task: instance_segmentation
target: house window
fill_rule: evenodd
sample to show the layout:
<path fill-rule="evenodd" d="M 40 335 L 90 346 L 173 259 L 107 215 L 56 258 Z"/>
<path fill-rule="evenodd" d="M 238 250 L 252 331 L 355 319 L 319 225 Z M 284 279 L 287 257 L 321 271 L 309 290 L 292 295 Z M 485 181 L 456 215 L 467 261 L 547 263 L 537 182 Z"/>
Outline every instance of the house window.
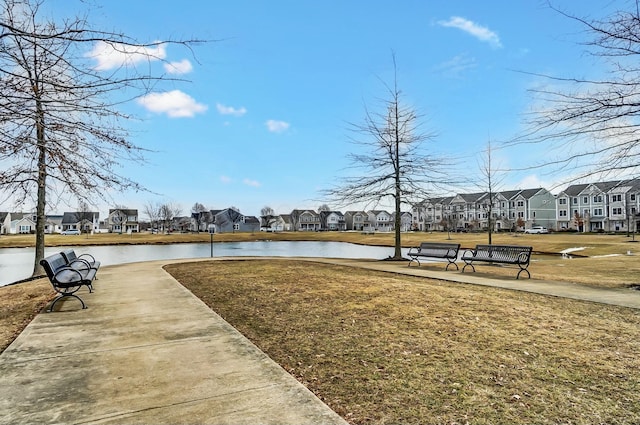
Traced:
<path fill-rule="evenodd" d="M 517 204 L 518 207 L 523 207 L 524 205 L 524 201 L 518 201 Z"/>
<path fill-rule="evenodd" d="M 524 212 L 518 212 L 518 216 L 519 218 L 523 218 L 524 216 Z"/>
<path fill-rule="evenodd" d="M 567 199 L 565 198 L 560 198 L 559 200 L 559 204 L 562 205 L 566 205 L 567 201 Z"/>
<path fill-rule="evenodd" d="M 567 211 L 565 210 L 560 210 L 559 212 L 559 216 L 562 217 L 567 217 Z"/>
<path fill-rule="evenodd" d="M 594 216 L 603 216 L 603 209 L 601 208 L 598 208 L 594 209 Z"/>
<path fill-rule="evenodd" d="M 585 196 L 583 198 L 583 204 L 588 204 L 589 199 L 587 198 L 589 197 Z"/>
<path fill-rule="evenodd" d="M 590 215 L 590 210 L 588 209 L 584 209 L 583 212 L 583 216 L 585 217 Z"/>
<path fill-rule="evenodd" d="M 596 203 L 601 203 L 602 201 L 602 196 L 600 195 L 598 195 L 593 197 L 593 202 Z"/>
<path fill-rule="evenodd" d="M 573 198 L 573 204 L 575 204 L 573 205 L 578 204 L 578 198 L 576 197 Z"/>
<path fill-rule="evenodd" d="M 612 195 L 612 201 L 615 202 L 620 202 L 622 199 L 622 195 L 618 194 L 616 195 Z"/>
<path fill-rule="evenodd" d="M 536 211 L 533 211 L 532 213 L 532 217 L 535 218 L 536 216 Z"/>
<path fill-rule="evenodd" d="M 635 194 L 631 194 L 630 196 L 630 200 L 633 201 L 637 200 L 636 199 L 636 195 Z"/>
<path fill-rule="evenodd" d="M 240 229 L 240 227 L 239 223 L 234 223 L 233 228 L 234 232 L 235 231 Z"/>
<path fill-rule="evenodd" d="M 612 211 L 613 209 L 613 214 L 616 215 L 622 215 L 622 208 L 613 208 Z"/>

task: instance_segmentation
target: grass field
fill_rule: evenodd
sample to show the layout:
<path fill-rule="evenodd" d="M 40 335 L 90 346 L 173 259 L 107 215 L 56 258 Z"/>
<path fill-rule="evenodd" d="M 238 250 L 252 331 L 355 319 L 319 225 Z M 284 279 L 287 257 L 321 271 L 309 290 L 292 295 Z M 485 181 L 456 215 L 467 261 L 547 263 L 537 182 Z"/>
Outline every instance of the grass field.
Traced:
<path fill-rule="evenodd" d="M 169 265 L 166 270 L 352 424 L 416 423 L 481 424 L 640 424 L 640 356 L 640 311 L 546 296 L 320 264 L 314 265 L 293 260 L 247 260 Z"/>

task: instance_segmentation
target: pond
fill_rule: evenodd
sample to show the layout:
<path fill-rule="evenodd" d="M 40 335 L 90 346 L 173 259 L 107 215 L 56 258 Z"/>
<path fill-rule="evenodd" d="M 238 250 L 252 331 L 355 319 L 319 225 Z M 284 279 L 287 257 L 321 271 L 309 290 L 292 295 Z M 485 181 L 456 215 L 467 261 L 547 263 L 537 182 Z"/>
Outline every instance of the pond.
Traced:
<path fill-rule="evenodd" d="M 88 253 L 94 256 L 103 266 L 143 261 L 171 259 L 241 256 L 307 257 L 383 259 L 393 254 L 393 247 L 369 246 L 340 242 L 282 241 L 256 241 L 254 242 L 219 242 L 212 245 L 208 243 L 171 244 L 167 245 L 121 245 L 69 247 L 74 249 L 78 255 Z M 0 287 L 28 277 L 32 274 L 35 248 L 2 248 L 0 252 Z M 45 251 L 45 256 L 58 252 L 68 247 L 47 247 Z M 403 249 L 405 255 L 408 249 Z"/>

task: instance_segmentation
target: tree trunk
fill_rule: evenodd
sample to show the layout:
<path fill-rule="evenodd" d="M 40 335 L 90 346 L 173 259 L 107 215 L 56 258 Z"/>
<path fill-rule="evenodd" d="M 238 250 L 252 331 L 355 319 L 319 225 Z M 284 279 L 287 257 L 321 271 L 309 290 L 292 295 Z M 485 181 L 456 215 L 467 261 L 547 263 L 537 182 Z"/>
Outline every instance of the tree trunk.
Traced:
<path fill-rule="evenodd" d="M 46 181 L 47 173 L 44 122 L 44 114 L 40 101 L 36 102 L 37 113 L 36 132 L 38 152 L 38 167 L 37 190 L 36 221 L 36 240 L 35 247 L 36 249 L 34 263 L 33 276 L 38 276 L 44 274 L 44 270 L 39 261 L 44 258 L 45 238 L 44 231 L 46 218 L 45 214 L 46 198 Z"/>

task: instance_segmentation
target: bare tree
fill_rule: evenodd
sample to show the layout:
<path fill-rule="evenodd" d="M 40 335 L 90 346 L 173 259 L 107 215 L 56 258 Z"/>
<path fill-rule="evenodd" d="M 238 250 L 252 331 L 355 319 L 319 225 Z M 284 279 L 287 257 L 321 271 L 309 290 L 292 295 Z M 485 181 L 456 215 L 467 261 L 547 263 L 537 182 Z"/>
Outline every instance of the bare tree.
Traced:
<path fill-rule="evenodd" d="M 163 75 L 154 75 L 149 67 L 134 67 L 132 58 L 163 59 L 155 53 L 169 41 L 140 43 L 123 34 L 101 31 L 91 27 L 85 17 L 65 18 L 57 21 L 42 17 L 41 7 L 45 0 L 4 0 L 0 6 L 0 160 L 7 165 L 0 170 L 0 189 L 18 205 L 31 198 L 36 204 L 36 242 L 34 275 L 43 274 L 39 261 L 44 255 L 45 208 L 49 199 L 61 194 L 88 201 L 91 197 L 117 190 L 145 190 L 139 184 L 117 173 L 117 166 L 123 161 L 143 161 L 145 150 L 131 142 L 123 122 L 131 117 L 119 110 L 120 105 L 145 93 L 167 78 Z M 97 51 L 116 53 L 130 58 L 115 71 L 107 72 L 95 65 L 99 55 Z M 176 43 L 188 47 L 193 43 L 185 41 Z"/>
<path fill-rule="evenodd" d="M 488 243 L 492 244 L 492 236 L 495 224 L 493 218 L 493 208 L 496 202 L 498 191 L 505 177 L 502 173 L 498 164 L 493 160 L 491 140 L 488 140 L 486 147 L 481 154 L 479 166 L 480 174 L 479 185 L 483 190 L 487 192 L 485 212 L 487 210 L 488 230 Z"/>
<path fill-rule="evenodd" d="M 414 108 L 404 105 L 401 99 L 401 92 L 398 87 L 396 74 L 392 86 L 385 84 L 389 97 L 382 101 L 382 111 L 376 113 L 366 110 L 363 124 L 354 124 L 352 130 L 358 135 L 353 139 L 354 143 L 363 147 L 368 152 L 349 155 L 353 169 L 357 171 L 356 175 L 346 177 L 335 187 L 324 191 L 324 195 L 333 203 L 341 205 L 363 204 L 376 206 L 386 201 L 392 201 L 394 207 L 395 227 L 394 260 L 402 260 L 401 247 L 401 206 L 427 198 L 434 188 L 446 184 L 447 179 L 445 171 L 447 160 L 428 155 L 423 147 L 424 142 L 431 141 L 435 138 L 434 133 L 424 133 L 420 131 L 420 117 Z M 394 73 L 396 70 L 395 57 L 393 57 Z"/>
<path fill-rule="evenodd" d="M 159 227 L 161 205 L 159 203 L 155 203 L 149 200 L 143 207 L 143 211 L 149 219 L 152 229 Z"/>
<path fill-rule="evenodd" d="M 273 209 L 269 206 L 264 206 L 261 210 L 261 223 L 262 227 L 269 228 L 276 222 L 277 218 Z"/>
<path fill-rule="evenodd" d="M 542 164 L 561 171 L 571 170 L 574 179 L 611 173 L 637 174 L 640 166 L 640 126 L 636 118 L 640 113 L 640 69 L 637 64 L 640 54 L 640 4 L 638 0 L 628 2 L 628 10 L 620 10 L 601 20 L 585 19 L 557 10 L 560 14 L 583 25 L 589 38 L 584 44 L 589 54 L 601 61 L 606 70 L 596 79 L 580 78 L 573 76 L 562 77 L 536 74 L 550 82 L 551 87 L 531 90 L 536 100 L 536 107 L 527 117 L 526 122 L 528 130 L 515 139 L 515 143 L 527 143 L 544 144 L 544 150 L 551 158 Z"/>
<path fill-rule="evenodd" d="M 80 231 L 86 233 L 88 237 L 88 235 L 93 228 L 94 217 L 95 213 L 91 211 L 89 206 L 85 201 L 80 201 L 78 205 L 77 209 L 75 213 L 75 217 L 78 223 L 80 223 Z"/>
<path fill-rule="evenodd" d="M 182 211 L 180 207 L 172 203 L 164 203 L 159 206 L 159 220 L 162 224 L 163 230 L 166 233 L 171 230 L 171 223 L 174 217 L 176 217 L 180 215 Z"/>
<path fill-rule="evenodd" d="M 196 202 L 193 206 L 191 210 L 192 216 L 196 222 L 196 230 L 199 234 L 202 223 L 203 224 L 208 224 L 208 218 L 209 212 L 207 208 L 203 204 Z"/>
<path fill-rule="evenodd" d="M 331 211 L 331 208 L 326 203 L 319 206 L 317 212 L 319 213 L 323 212 L 327 212 Z"/>

